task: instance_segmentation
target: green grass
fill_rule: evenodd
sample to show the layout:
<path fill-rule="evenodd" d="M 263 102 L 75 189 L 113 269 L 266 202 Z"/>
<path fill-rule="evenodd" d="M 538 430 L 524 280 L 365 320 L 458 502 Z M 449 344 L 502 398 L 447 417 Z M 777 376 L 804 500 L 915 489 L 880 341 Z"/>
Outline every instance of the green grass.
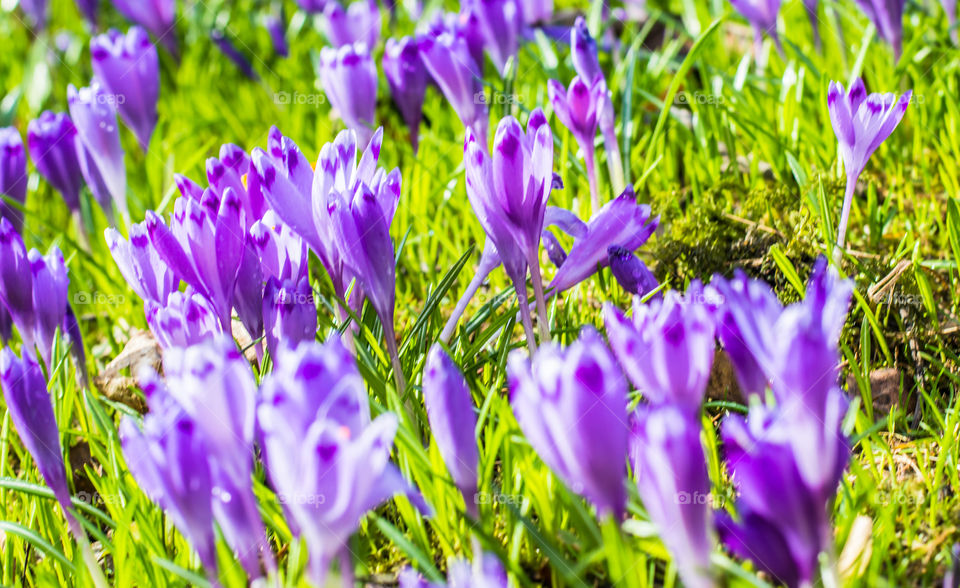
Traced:
<path fill-rule="evenodd" d="M 844 586 L 928 586 L 940 582 L 960 533 L 958 326 L 960 143 L 960 53 L 950 42 L 939 4 L 908 5 L 903 57 L 897 65 L 852 0 L 825 3 L 836 17 L 823 18 L 824 51 L 815 52 L 802 4 L 791 0 L 780 13 L 787 60 L 780 59 L 768 40 L 758 68 L 751 55 L 751 34 L 722 0 L 650 0 L 647 24 L 596 21 L 624 29 L 616 57 L 601 57 L 614 95 L 628 178 L 662 219 L 662 228 L 641 254 L 668 287 L 682 290 L 690 280 L 740 268 L 773 284 L 784 301 L 796 300 L 815 255 L 829 252 L 844 190 L 826 107 L 827 83 L 863 76 L 870 91 L 915 92 L 904 121 L 870 160 L 854 204 L 843 271 L 858 285 L 842 340 L 845 372 L 857 385 L 847 429 L 855 442 L 854 455 L 835 503 L 836 553 L 850 556 Z M 420 401 L 396 438 L 395 461 L 436 511 L 428 521 L 402 498 L 369 515 L 352 541 L 360 576 L 388 574 L 411 561 L 429 577 L 439 578 L 448 557 L 473 551 L 473 541 L 499 556 L 519 586 L 677 585 L 675 571 L 633 490 L 623 531 L 595 519 L 592 509 L 551 474 L 522 436 L 506 399 L 504 380 L 507 351 L 523 346 L 508 278 L 498 269 L 470 308 L 451 347 L 471 386 L 479 412 L 481 520 L 472 524 L 434 444 L 424 447 L 426 417 Z M 148 155 L 140 154 L 132 134 L 124 130 L 132 218 L 140 221 L 146 209 L 172 210 L 174 171 L 202 181 L 204 160 L 226 142 L 263 147 L 271 124 L 295 140 L 311 160 L 341 127 L 326 104 L 277 105 L 275 93 L 322 95 L 313 64 L 323 40 L 310 21 L 293 15 L 290 58 L 274 58 L 253 0 L 181 2 L 178 30 L 184 52 L 179 64 L 163 53 L 160 121 Z M 398 245 L 397 325 L 403 368 L 416 398 L 425 357 L 479 258 L 484 235 L 466 200 L 462 163 L 462 126 L 436 90 L 428 92 L 419 154 L 414 155 L 381 75 L 377 117 L 385 129 L 382 162 L 402 168 L 403 192 L 392 233 Z M 51 389 L 66 448 L 90 457 L 70 460 L 74 495 L 94 499 L 79 510 L 110 580 L 119 586 L 202 586 L 198 558 L 127 473 L 115 426 L 128 407 L 76 385 L 72 366 L 63 360 L 51 376 Z M 84 248 L 64 204 L 31 167 L 25 240 L 43 250 L 57 242 L 69 260 L 71 301 L 92 298 L 95 304 L 74 304 L 83 324 L 90 374 L 98 374 L 144 323 L 142 307 L 113 264 L 101 235 L 107 223 L 97 207 L 88 207 L 89 249 Z M 90 580 L 64 520 L 5 415 L 0 433 L 0 582 L 4 585 L 88 585 Z M 34 39 L 11 14 L 0 13 L 0 122 L 21 129 L 43 109 L 65 110 L 66 84 L 85 85 L 90 77 L 88 34 L 69 0 L 53 0 L 53 33 Z M 487 79 L 489 92 L 515 93 L 516 99 L 492 106 L 493 119 L 547 105 L 546 79 L 569 81 L 573 74 L 565 46 L 525 44 L 510 80 Z M 569 343 L 583 324 L 598 324 L 603 301 L 628 302 L 607 271 L 553 301 L 550 319 L 555 338 Z M 375 411 L 402 412 L 374 313 L 366 310 L 358 356 Z M 304 584 L 305 548 L 292 542 L 281 509 L 259 470 L 257 491 L 286 585 Z M 587 214 L 590 200 L 583 165 L 572 137 L 552 118 L 558 145 L 554 164 L 566 187 L 551 202 Z M 263 77 L 260 83 L 246 80 L 211 44 L 206 35 L 213 24 L 226 27 Z M 715 404 L 705 432 L 716 490 L 729 494 L 714 430 L 726 408 Z M 717 568 L 730 586 L 765 585 L 748 564 L 732 561 L 717 550 Z M 334 327 L 332 288 L 315 263 L 322 335 Z M 220 561 L 225 586 L 245 586 L 243 573 L 221 542 Z M 907 265 L 887 297 L 872 299 L 869 292 L 901 261 Z M 612 198 L 602 155 L 598 164 L 603 199 Z M 105 25 L 127 27 L 119 15 L 104 6 Z M 590 5 L 560 1 L 558 9 L 589 12 Z M 56 50 L 53 35 L 70 34 L 67 52 Z M 414 26 L 402 13 L 395 30 L 408 34 Z M 881 391 L 877 374 L 885 367 L 894 375 Z M 830 18 L 841 24 L 846 47 L 840 46 Z"/>

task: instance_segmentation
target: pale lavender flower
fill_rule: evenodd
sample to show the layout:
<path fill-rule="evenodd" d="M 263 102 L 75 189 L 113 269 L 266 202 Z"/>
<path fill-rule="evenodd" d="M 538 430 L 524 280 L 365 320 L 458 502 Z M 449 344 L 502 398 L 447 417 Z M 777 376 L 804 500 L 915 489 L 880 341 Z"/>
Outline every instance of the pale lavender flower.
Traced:
<path fill-rule="evenodd" d="M 957 0 L 941 0 L 941 4 L 946 14 L 951 38 L 955 45 L 958 43 L 957 18 Z"/>
<path fill-rule="evenodd" d="M 28 125 L 27 141 L 30 157 L 38 171 L 60 194 L 70 210 L 75 213 L 79 213 L 80 205 L 80 192 L 83 185 L 83 179 L 75 142 L 76 130 L 67 113 L 55 113 L 44 110 L 38 118 L 31 121 Z"/>
<path fill-rule="evenodd" d="M 377 69 L 366 45 L 362 43 L 347 45 L 338 48 L 322 48 L 320 55 L 320 80 L 328 99 L 346 126 L 357 134 L 359 145 L 365 147 L 370 141 L 375 123 L 377 88 Z"/>
<path fill-rule="evenodd" d="M 105 237 L 112 256 L 121 273 L 135 293 L 144 301 L 152 301 L 158 304 L 165 304 L 171 292 L 175 291 L 179 283 L 179 279 L 170 267 L 161 257 L 151 242 L 145 222 L 129 225 L 129 240 L 124 239 L 120 233 L 111 228 L 105 229 Z"/>
<path fill-rule="evenodd" d="M 136 136 L 143 151 L 147 151 L 158 118 L 157 109 L 160 81 L 157 51 L 144 28 L 133 26 L 125 35 L 114 29 L 93 38 L 90 43 L 91 59 L 95 76 L 115 103 L 120 116 Z"/>
<path fill-rule="evenodd" d="M 93 82 L 90 86 L 78 90 L 72 85 L 68 86 L 68 100 L 70 115 L 77 131 L 77 142 L 86 150 L 81 156 L 81 166 L 85 156 L 87 165 L 92 165 L 121 215 L 127 217 L 126 189 L 127 185 L 124 153 L 120 140 L 116 109 L 113 104 L 114 100 L 99 83 Z M 85 174 L 86 181 L 92 188 L 97 180 Z M 112 214 L 109 204 L 104 208 L 109 218 Z"/>
<path fill-rule="evenodd" d="M 641 305 L 638 297 L 634 298 L 632 318 L 628 318 L 618 309 L 609 303 L 604 306 L 605 324 L 611 347 L 628 377 L 645 398 L 655 404 L 673 403 L 694 415 L 698 411 L 706 391 L 715 353 L 715 323 L 700 282 L 693 282 L 683 296 L 674 291 L 668 292 L 662 301 L 656 300 Z"/>
<path fill-rule="evenodd" d="M 676 562 L 684 586 L 709 588 L 715 585 L 709 574 L 711 552 L 713 543 L 711 486 L 704 454 L 700 439 L 701 429 L 698 417 L 671 404 L 655 407 L 646 406 L 639 408 L 633 419 L 630 446 L 630 460 L 637 478 L 637 489 L 650 518 L 658 528 L 660 535 Z"/>
<path fill-rule="evenodd" d="M 573 135 L 583 153 L 591 194 L 592 209 L 597 211 L 600 207 L 595 162 L 594 141 L 601 113 L 607 101 L 607 90 L 605 81 L 599 76 L 591 85 L 576 75 L 567 90 L 558 81 L 550 79 L 548 83 L 548 93 L 552 108 L 558 119 Z"/>
<path fill-rule="evenodd" d="M 466 382 L 458 367 L 443 348 L 435 343 L 428 354 L 422 382 L 423 396 L 432 435 L 454 481 L 463 494 L 468 514 L 478 517 L 475 496 L 477 490 L 479 454 L 475 434 L 477 419 L 471 394 Z"/>
<path fill-rule="evenodd" d="M 844 201 L 837 233 L 837 245 L 842 248 L 844 244 L 850 210 L 858 180 L 870 157 L 895 129 L 904 116 L 912 96 L 912 89 L 898 97 L 892 93 L 867 95 L 862 79 L 857 79 L 847 92 L 840 82 L 831 82 L 828 91 L 828 109 L 833 128 L 839 142 L 838 152 L 843 162 L 847 178 Z"/>
<path fill-rule="evenodd" d="M 766 33 L 774 42 L 780 54 L 783 55 L 783 48 L 777 32 L 777 21 L 781 3 L 781 0 L 729 0 L 733 6 L 750 24 L 754 28 L 755 42 L 755 53 L 758 57 L 762 51 L 763 34 Z"/>
<path fill-rule="evenodd" d="M 346 548 L 347 542 L 366 513 L 396 494 L 414 494 L 412 489 L 389 459 L 398 424 L 394 414 L 386 413 L 371 421 L 367 394 L 353 358 L 340 341 L 336 337 L 323 345 L 314 342 L 302 343 L 297 348 L 281 348 L 276 359 L 276 367 L 262 385 L 258 414 L 267 469 L 271 481 L 289 517 L 295 521 L 299 535 L 305 539 L 310 558 L 311 579 L 315 585 L 323 585 L 330 562 L 338 554 L 344 554 L 346 564 L 340 569 L 350 580 L 352 568 Z"/>
<path fill-rule="evenodd" d="M 449 32 L 442 32 L 438 34 L 425 36 L 421 41 L 420 48 L 421 57 L 429 73 L 457 114 L 464 126 L 476 136 L 479 145 L 487 149 L 488 110 L 483 92 L 482 74 L 470 51 L 465 37 Z"/>
<path fill-rule="evenodd" d="M 604 76 L 599 64 L 596 42 L 590 34 L 585 20 L 582 16 L 578 16 L 571 30 L 570 38 L 572 62 L 577 73 L 580 78 L 591 84 L 599 78 L 603 80 Z"/>
<path fill-rule="evenodd" d="M 112 0 L 115 7 L 130 20 L 146 29 L 174 55 L 178 54 L 177 38 L 175 27 L 176 8 L 177 4 L 176 0 Z"/>
<path fill-rule="evenodd" d="M 8 198 L 21 205 L 25 203 L 27 191 L 26 151 L 21 137 L 16 128 L 12 127 L 0 128 L 0 195 Z M 23 212 L 0 198 L 0 216 L 9 220 L 18 232 L 22 230 L 23 220 Z"/>
<path fill-rule="evenodd" d="M 274 277 L 267 279 L 263 294 L 262 314 L 266 329 L 266 337 L 267 347 L 272 357 L 276 356 L 281 343 L 294 346 L 303 341 L 311 341 L 315 339 L 317 331 L 317 313 L 311 286 L 307 277 L 303 277 L 297 282 L 291 279 L 281 281 Z"/>
<path fill-rule="evenodd" d="M 508 580 L 502 565 L 495 555 L 487 553 L 480 553 L 472 563 L 462 558 L 451 558 L 448 562 L 448 583 L 436 583 L 428 582 L 414 570 L 408 567 L 400 571 L 398 578 L 400 588 L 506 588 Z"/>
<path fill-rule="evenodd" d="M 370 48 L 375 47 L 379 38 L 381 26 L 381 16 L 376 0 L 356 0 L 345 8 L 338 2 L 330 2 L 323 9 L 324 23 L 324 31 L 330 43 L 335 47 L 339 47 L 356 43 L 363 43 Z"/>
<path fill-rule="evenodd" d="M 547 23 L 552 18 L 554 9 L 554 0 L 518 0 L 518 6 L 522 16 L 523 22 L 528 25 Z"/>
<path fill-rule="evenodd" d="M 297 282 L 308 275 L 308 257 L 305 241 L 289 227 L 281 221 L 276 212 L 270 210 L 250 228 L 250 234 L 254 247 L 258 254 L 263 275 L 267 279 L 271 277 L 281 280 L 290 279 Z"/>
<path fill-rule="evenodd" d="M 145 301 L 144 308 L 147 324 L 160 346 L 164 348 L 187 347 L 212 339 L 223 332 L 214 309 L 210 302 L 200 294 L 193 292 L 176 292 L 169 295 L 164 306 L 150 299 Z"/>
<path fill-rule="evenodd" d="M 500 75 L 503 75 L 507 63 L 510 58 L 516 58 L 519 46 L 520 28 L 523 20 L 515 0 L 468 0 L 462 3 L 464 12 L 472 13 L 476 20 L 479 31 L 482 36 L 487 54 L 491 59 Z"/>
<path fill-rule="evenodd" d="M 388 39 L 386 42 L 382 65 L 392 96 L 409 130 L 411 143 L 415 152 L 418 146 L 419 128 L 423 113 L 423 104 L 429 76 L 420 54 L 420 41 L 416 38 L 408 36 L 397 39 Z"/>
<path fill-rule="evenodd" d="M 41 30 L 45 29 L 49 20 L 49 0 L 20 0 L 20 7 L 34 28 Z"/>
<path fill-rule="evenodd" d="M 625 477 L 626 473 L 625 462 L 628 448 L 627 401 L 626 383 L 614 359 L 598 334 L 586 327 L 578 340 L 565 349 L 553 344 L 542 345 L 530 363 L 519 350 L 512 352 L 508 360 L 508 378 L 511 406 L 525 436 L 542 460 L 575 492 L 583 495 L 596 505 L 600 517 L 611 513 L 617 519 L 624 511 L 626 499 Z"/>

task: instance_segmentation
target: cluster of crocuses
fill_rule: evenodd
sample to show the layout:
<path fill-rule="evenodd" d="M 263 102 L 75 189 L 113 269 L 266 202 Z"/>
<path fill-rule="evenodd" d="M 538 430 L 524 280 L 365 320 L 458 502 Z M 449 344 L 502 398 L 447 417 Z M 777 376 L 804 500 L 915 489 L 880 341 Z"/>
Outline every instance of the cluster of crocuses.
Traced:
<path fill-rule="evenodd" d="M 75 216 L 79 216 L 81 188 L 85 183 L 112 223 L 114 208 L 127 217 L 126 172 L 117 114 L 134 133 L 143 151 L 147 149 L 157 121 L 157 105 L 160 81 L 157 51 L 144 30 L 134 25 L 126 34 L 113 30 L 93 38 L 90 45 L 94 79 L 90 86 L 78 89 L 71 85 L 67 90 L 69 114 L 46 111 L 27 125 L 27 146 L 37 171 L 56 189 Z M 27 162 L 22 140 L 17 130 L 13 127 L 0 129 L 0 193 L 22 205 L 26 202 Z M 24 218 L 20 210 L 4 204 L 1 213 L 19 229 Z"/>

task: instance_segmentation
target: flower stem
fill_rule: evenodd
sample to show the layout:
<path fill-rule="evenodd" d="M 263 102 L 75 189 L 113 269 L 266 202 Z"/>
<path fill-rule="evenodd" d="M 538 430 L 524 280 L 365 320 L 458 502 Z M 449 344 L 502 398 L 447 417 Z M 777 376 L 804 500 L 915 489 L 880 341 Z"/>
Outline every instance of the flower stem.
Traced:
<path fill-rule="evenodd" d="M 614 128 L 610 127 L 601 129 L 603 134 L 607 157 L 608 168 L 610 175 L 610 180 L 614 195 L 619 195 L 625 190 L 626 186 L 622 156 Z"/>
<path fill-rule="evenodd" d="M 837 245 L 840 250 L 844 249 L 845 240 L 845 236 L 847 229 L 850 211 L 855 191 L 857 181 L 857 177 L 848 175 L 843 205 L 840 220 L 837 231 Z"/>
<path fill-rule="evenodd" d="M 406 383 L 400 361 L 399 354 L 395 338 L 395 331 L 392 322 L 383 321 L 387 348 L 389 353 L 395 381 L 397 388 L 398 395 L 402 396 L 406 388 Z"/>
<path fill-rule="evenodd" d="M 527 340 L 528 349 L 531 357 L 536 353 L 537 349 L 535 341 L 535 337 L 530 310 L 530 306 L 527 297 L 525 283 L 518 280 L 514 280 L 515 287 L 518 297 L 519 309 Z"/>
<path fill-rule="evenodd" d="M 587 175 L 590 188 L 591 202 L 591 212 L 594 213 L 599 209 L 599 189 L 597 184 L 597 180 L 595 160 L 595 156 L 592 145 L 584 149 L 584 156 Z"/>
<path fill-rule="evenodd" d="M 533 287 L 536 301 L 538 317 L 538 322 L 541 338 L 541 342 L 549 342 L 551 338 L 549 326 L 549 317 L 547 312 L 541 275 L 539 264 L 539 260 L 535 253 L 529 262 Z"/>
<path fill-rule="evenodd" d="M 447 344 L 452 337 L 460 319 L 469 303 L 487 277 L 500 261 L 495 249 L 487 244 L 473 277 L 458 302 L 453 312 L 446 323 L 439 337 L 440 342 Z"/>

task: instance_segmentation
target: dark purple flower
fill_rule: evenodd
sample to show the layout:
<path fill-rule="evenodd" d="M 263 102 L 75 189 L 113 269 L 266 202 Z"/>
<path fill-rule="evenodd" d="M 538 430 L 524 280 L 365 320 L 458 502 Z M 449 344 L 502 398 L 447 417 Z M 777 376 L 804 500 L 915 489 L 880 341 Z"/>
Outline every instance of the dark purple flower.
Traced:
<path fill-rule="evenodd" d="M 226 36 L 224 32 L 218 29 L 213 29 L 210 34 L 210 38 L 221 52 L 240 70 L 243 75 L 252 80 L 259 80 L 259 76 L 255 70 L 248 56 L 238 49 L 231 39 Z"/>
<path fill-rule="evenodd" d="M 611 514 L 618 518 L 625 508 L 626 494 L 625 482 L 628 439 L 626 383 L 614 359 L 598 334 L 586 327 L 578 340 L 565 349 L 553 344 L 543 344 L 530 363 L 520 351 L 514 351 L 508 359 L 508 376 L 511 406 L 526 438 L 543 461 L 575 492 L 585 496 L 596 505 L 600 516 Z"/>
<path fill-rule="evenodd" d="M 78 9 L 90 25 L 95 28 L 98 24 L 99 6 L 100 0 L 76 0 L 76 2 Z"/>
<path fill-rule="evenodd" d="M 477 517 L 475 494 L 478 483 L 478 469 L 479 455 L 475 434 L 477 421 L 471 394 L 466 382 L 458 367 L 440 345 L 434 344 L 428 355 L 422 382 L 423 395 L 432 435 L 454 482 L 463 494 L 468 513 Z"/>
<path fill-rule="evenodd" d="M 20 135 L 16 128 L 12 127 L 0 128 L 0 216 L 9 220 L 18 232 L 22 230 L 23 220 L 23 212 L 2 199 L 3 196 L 23 205 L 25 203 L 27 190 L 26 152 Z"/>
<path fill-rule="evenodd" d="M 608 303 L 604 307 L 605 324 L 610 345 L 624 371 L 639 391 L 653 404 L 673 403 L 694 415 L 698 411 L 707 387 L 715 352 L 715 324 L 702 287 L 698 282 L 693 282 L 684 296 L 672 290 L 663 299 L 641 304 L 638 297 L 634 298 L 632 318 L 627 318 L 620 310 Z"/>
<path fill-rule="evenodd" d="M 729 0 L 733 6 L 753 27 L 755 36 L 755 52 L 758 57 L 762 48 L 763 34 L 767 33 L 774 42 L 780 54 L 783 55 L 783 48 L 777 32 L 777 21 L 780 8 L 781 0 Z"/>
<path fill-rule="evenodd" d="M 109 228 L 105 230 L 105 238 L 114 260 L 127 282 L 142 300 L 165 304 L 170 293 L 177 289 L 179 280 L 170 267 L 161 257 L 151 242 L 145 222 L 129 225 L 130 238 L 126 241 L 115 229 Z"/>
<path fill-rule="evenodd" d="M 608 250 L 608 262 L 610 266 L 611 272 L 620 285 L 629 293 L 642 297 L 658 288 L 659 283 L 654 275 L 638 257 L 628 249 L 618 246 L 610 246 Z"/>
<path fill-rule="evenodd" d="M 210 190 L 205 191 L 201 202 L 182 197 L 177 199 L 174 205 L 174 213 L 169 227 L 153 211 L 148 211 L 145 224 L 151 242 L 162 260 L 172 268 L 176 274 L 202 294 L 213 304 L 223 328 L 229 331 L 231 324 L 231 310 L 234 290 L 245 247 L 244 233 L 241 224 L 241 206 L 239 198 L 232 189 L 228 189 L 220 202 Z"/>
<path fill-rule="evenodd" d="M 20 436 L 24 446 L 33 458 L 41 475 L 61 506 L 72 532 L 76 533 L 82 530 L 72 513 L 71 501 L 58 427 L 43 372 L 30 353 L 25 352 L 22 361 L 8 346 L 0 351 L 0 386 L 3 390 L 5 403 L 12 422 Z"/>
<path fill-rule="evenodd" d="M 906 0 L 857 0 L 857 3 L 877 29 L 878 35 L 892 47 L 895 61 L 899 60 L 902 50 L 903 22 L 903 14 Z"/>
<path fill-rule="evenodd" d="M 698 417 L 669 404 L 655 407 L 640 407 L 633 420 L 630 447 L 630 460 L 637 478 L 637 489 L 650 518 L 658 528 L 662 539 L 676 561 L 684 586 L 709 588 L 715 585 L 709 572 L 713 539 L 711 486 L 704 454 L 700 439 L 701 429 Z"/>
<path fill-rule="evenodd" d="M 71 306 L 67 305 L 61 330 L 64 340 L 69 347 L 69 351 L 73 357 L 76 367 L 79 381 L 82 386 L 88 385 L 88 374 L 86 364 L 86 356 L 84 346 L 83 337 L 78 320 Z"/>
<path fill-rule="evenodd" d="M 828 108 L 832 125 L 839 142 L 839 154 L 843 162 L 847 177 L 845 197 L 837 232 L 838 246 L 843 248 L 850 210 L 858 179 L 870 157 L 894 130 L 902 119 L 912 96 L 912 89 L 898 97 L 892 93 L 867 95 L 863 82 L 858 78 L 847 93 L 840 82 L 830 82 L 828 94 Z"/>
<path fill-rule="evenodd" d="M 259 558 L 264 558 L 268 571 L 275 566 L 251 484 L 253 469 L 257 387 L 248 363 L 229 336 L 224 335 L 188 348 L 172 347 L 164 351 L 163 366 L 167 391 L 195 424 L 199 436 L 203 441 L 211 468 L 213 513 L 226 539 L 251 577 L 261 577 Z"/>
<path fill-rule="evenodd" d="M 434 35 L 426 35 L 420 42 L 421 57 L 431 77 L 441 90 L 464 125 L 476 136 L 478 143 L 485 151 L 487 147 L 488 110 L 483 92 L 482 74 L 470 51 L 465 37 L 451 32 L 447 31 Z"/>
<path fill-rule="evenodd" d="M 529 313 L 526 309 L 526 272 L 530 267 L 540 316 L 541 336 L 545 341 L 549 337 L 546 327 L 546 315 L 539 264 L 539 247 L 548 198 L 553 186 L 553 135 L 542 111 L 536 108 L 530 115 L 526 132 L 517 120 L 509 116 L 501 120 L 497 130 L 492 157 L 487 155 L 485 146 L 479 144 L 473 132 L 468 129 L 464 157 L 466 170 L 467 194 L 473 209 L 488 236 L 492 240 L 517 291 L 529 342 L 532 343 L 532 329 Z"/>
<path fill-rule="evenodd" d="M 176 5 L 176 0 L 111 0 L 118 11 L 135 23 L 143 27 L 153 35 L 174 55 L 178 54 L 177 40 L 175 27 Z"/>
<path fill-rule="evenodd" d="M 169 296 L 164 306 L 150 299 L 145 301 L 144 310 L 148 326 L 162 348 L 179 347 L 189 347 L 214 338 L 223 331 L 213 307 L 207 299 L 195 292 L 173 292 Z"/>
<path fill-rule="evenodd" d="M 160 82 L 158 53 L 145 30 L 134 25 L 124 34 L 114 29 L 93 38 L 90 45 L 92 63 L 95 76 L 115 103 L 120 116 L 136 136 L 143 151 L 147 151 L 158 118 L 157 109 Z"/>
<path fill-rule="evenodd" d="M 76 143 L 81 144 L 84 152 L 77 152 L 81 159 L 81 170 L 86 163 L 88 173 L 83 175 L 92 189 L 100 181 L 123 217 L 128 216 L 126 197 L 127 182 L 124 161 L 124 152 L 120 142 L 119 129 L 117 123 L 117 113 L 114 103 L 115 97 L 111 97 L 98 82 L 93 82 L 90 86 L 78 90 L 72 85 L 68 86 L 68 100 L 70 116 L 77 130 Z M 105 211 L 109 217 L 113 214 L 107 204 Z M 102 199 L 107 194 L 101 194 Z"/>
<path fill-rule="evenodd" d="M 599 64 L 596 43 L 589 32 L 586 21 L 582 16 L 578 16 L 570 32 L 571 56 L 575 70 L 580 78 L 591 84 L 599 78 L 603 80 L 604 76 Z"/>
<path fill-rule="evenodd" d="M 389 459 L 398 423 L 394 414 L 386 413 L 371 421 L 366 391 L 354 360 L 337 337 L 322 345 L 314 342 L 301 343 L 297 348 L 281 348 L 276 359 L 276 368 L 263 382 L 258 412 L 259 424 L 263 434 L 262 446 L 270 479 L 289 517 L 295 521 L 300 534 L 306 541 L 313 584 L 322 586 L 332 557 L 345 552 L 347 542 L 366 513 L 396 494 L 414 494 L 412 489 Z"/>
<path fill-rule="evenodd" d="M 289 45 L 287 40 L 286 23 L 282 15 L 269 15 L 265 18 L 264 25 L 270 36 L 276 54 L 281 57 L 287 57 L 289 54 Z"/>
<path fill-rule="evenodd" d="M 322 12 L 327 4 L 333 0 L 296 0 L 296 2 L 300 8 L 307 12 L 314 13 Z"/>
<path fill-rule="evenodd" d="M 515 0 L 469 0 L 464 3 L 464 11 L 471 13 L 475 18 L 480 32 L 484 41 L 484 46 L 499 74 L 503 75 L 507 62 L 511 57 L 515 58 L 519 47 L 520 27 L 522 23 L 522 17 Z"/>
<path fill-rule="evenodd" d="M 346 126 L 357 134 L 359 146 L 365 146 L 370 142 L 375 125 L 377 86 L 377 69 L 366 45 L 360 43 L 355 45 L 345 45 L 338 49 L 322 48 L 320 55 L 320 80 L 328 99 Z"/>
<path fill-rule="evenodd" d="M 33 248 L 28 254 L 32 278 L 32 292 L 35 321 L 34 326 L 36 344 L 40 349 L 41 355 L 49 370 L 53 365 L 51 361 L 54 338 L 58 329 L 62 326 L 67 306 L 67 293 L 69 281 L 62 253 L 55 245 L 46 257 Z"/>
<path fill-rule="evenodd" d="M 605 81 L 600 77 L 596 78 L 591 86 L 577 75 L 570 84 L 569 89 L 565 89 L 558 81 L 550 79 L 548 83 L 548 95 L 555 114 L 560 121 L 573 135 L 583 153 L 591 192 L 592 210 L 600 209 L 595 160 L 594 141 L 601 113 L 607 101 L 607 90 Z"/>
<path fill-rule="evenodd" d="M 564 291 L 578 284 L 596 272 L 598 267 L 609 263 L 608 249 L 612 246 L 618 246 L 630 251 L 635 251 L 647 241 L 659 225 L 659 217 L 651 218 L 650 206 L 637 204 L 633 191 L 629 189 L 617 198 L 606 204 L 595 213 L 586 225 L 586 230 L 581 232 L 577 224 L 579 234 L 574 234 L 574 244 L 562 265 L 547 287 L 555 294 Z M 562 229 L 566 228 L 562 225 L 558 225 Z"/>
<path fill-rule="evenodd" d="M 38 171 L 61 195 L 70 210 L 79 214 L 80 204 L 79 194 L 84 182 L 75 143 L 76 130 L 67 113 L 54 113 L 50 111 L 43 111 L 39 117 L 28 124 L 27 142 L 31 159 Z"/>
<path fill-rule="evenodd" d="M 429 76 L 420 54 L 420 43 L 416 38 L 408 36 L 397 39 L 387 39 L 382 62 L 382 66 L 394 100 L 409 130 L 411 142 L 415 152 L 418 146 L 419 128 L 422 117 L 423 104 Z"/>
<path fill-rule="evenodd" d="M 32 348 L 35 318 L 31 267 L 26 248 L 20 235 L 6 218 L 0 218 L 0 298 L 10 314 L 20 333 L 25 349 Z"/>
<path fill-rule="evenodd" d="M 197 425 L 157 381 L 152 381 L 143 386 L 150 410 L 143 420 L 143 429 L 139 428 L 132 417 L 124 417 L 120 424 L 120 435 L 124 454 L 128 468 L 144 492 L 163 509 L 197 552 L 208 576 L 213 579 L 217 578 L 216 540 L 211 499 L 212 483 L 208 450 Z"/>
<path fill-rule="evenodd" d="M 266 339 L 267 347 L 272 357 L 276 357 L 281 342 L 293 346 L 301 342 L 315 340 L 317 329 L 317 312 L 309 279 L 305 276 L 297 282 L 291 279 L 281 281 L 273 276 L 267 280 L 263 293 L 262 314 L 266 330 Z"/>
<path fill-rule="evenodd" d="M 356 43 L 363 43 L 369 48 L 375 47 L 379 37 L 381 25 L 381 18 L 379 8 L 376 0 L 357 0 L 349 4 L 346 9 L 338 2 L 330 2 L 324 8 L 324 30 L 329 41 L 335 48 Z"/>

